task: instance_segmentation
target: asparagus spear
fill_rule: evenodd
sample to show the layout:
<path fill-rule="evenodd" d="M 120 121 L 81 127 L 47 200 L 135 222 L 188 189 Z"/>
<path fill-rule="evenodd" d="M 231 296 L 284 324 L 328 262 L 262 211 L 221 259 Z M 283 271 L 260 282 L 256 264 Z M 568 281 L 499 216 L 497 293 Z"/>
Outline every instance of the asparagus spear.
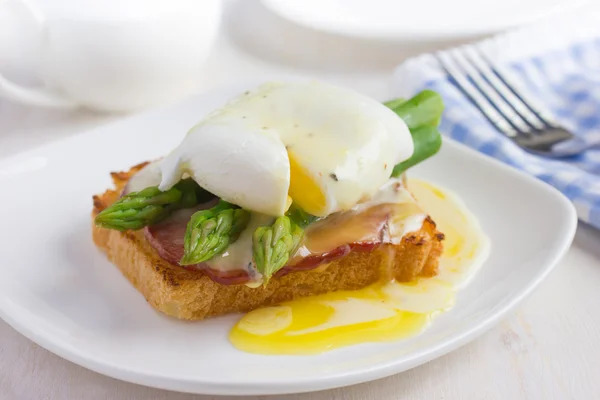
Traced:
<path fill-rule="evenodd" d="M 409 168 L 436 154 L 439 150 L 442 143 L 442 139 L 440 134 L 436 128 L 440 121 L 444 106 L 441 96 L 435 92 L 428 90 L 424 90 L 407 101 L 399 99 L 389 101 L 384 104 L 393 110 L 397 115 L 403 119 L 409 128 L 413 139 L 414 147 L 413 155 L 408 159 L 396 165 L 393 170 L 392 174 L 393 178 L 399 176 Z"/>
<path fill-rule="evenodd" d="M 296 224 L 303 229 L 310 224 L 319 218 L 306 212 L 299 207 L 293 202 L 286 214 L 290 219 L 290 221 Z"/>
<path fill-rule="evenodd" d="M 250 217 L 250 213 L 222 200 L 216 206 L 210 209 L 199 211 L 193 214 L 187 226 L 184 241 L 184 255 L 180 262 L 180 265 L 185 265 L 196 264 L 208 260 L 217 255 L 222 253 L 227 248 L 229 244 L 235 242 L 241 232 L 248 224 Z"/>
<path fill-rule="evenodd" d="M 298 247 L 304 235 L 304 230 L 295 222 L 291 220 L 289 216 L 285 215 L 277 218 L 273 225 L 258 227 L 253 234 L 253 256 L 257 269 L 264 277 L 265 284 L 271 278 L 274 273 L 286 265 L 290 257 Z"/>
<path fill-rule="evenodd" d="M 419 128 L 425 125 L 434 126 L 438 126 L 444 109 L 444 104 L 440 95 L 434 91 L 428 90 L 423 90 L 405 102 L 402 98 L 389 101 L 384 104 L 393 110 L 398 116 L 404 120 L 410 130 Z"/>
<path fill-rule="evenodd" d="M 407 100 L 404 98 L 397 98 L 384 102 L 383 104 L 389 108 L 393 110 L 397 107 L 406 102 Z"/>
<path fill-rule="evenodd" d="M 163 192 L 156 187 L 149 187 L 138 192 L 129 193 L 98 214 L 95 219 L 95 223 L 103 228 L 119 230 L 137 230 L 160 221 L 177 209 L 190 208 L 201 202 L 208 200 L 213 195 L 203 189 L 192 179 L 185 179 L 176 184 L 172 189 Z"/>
<path fill-rule="evenodd" d="M 392 172 L 392 177 L 397 177 L 411 167 L 421 162 L 437 153 L 441 147 L 442 139 L 438 130 L 434 127 L 425 125 L 419 128 L 411 130 L 410 132 L 413 138 L 414 150 L 413 155 L 408 159 L 396 165 L 395 166 Z"/>

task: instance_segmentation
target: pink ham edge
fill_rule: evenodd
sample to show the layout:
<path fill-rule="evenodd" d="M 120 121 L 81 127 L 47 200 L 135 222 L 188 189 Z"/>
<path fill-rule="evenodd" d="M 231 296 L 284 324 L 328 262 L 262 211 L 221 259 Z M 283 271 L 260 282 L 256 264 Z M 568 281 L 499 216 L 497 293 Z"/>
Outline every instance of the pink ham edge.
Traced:
<path fill-rule="evenodd" d="M 226 285 L 242 284 L 251 281 L 248 273 L 242 269 L 225 273 L 211 268 L 205 263 L 186 266 L 178 265 L 184 253 L 184 237 L 188 221 L 194 212 L 212 207 L 215 202 L 211 202 L 199 206 L 193 209 L 179 210 L 166 220 L 152 226 L 144 228 L 144 234 L 149 243 L 158 253 L 161 258 L 175 266 L 207 275 L 215 282 Z M 291 272 L 314 269 L 323 264 L 328 263 L 343 257 L 352 251 L 371 252 L 384 242 L 381 234 L 379 239 L 372 242 L 360 242 L 343 245 L 324 253 L 311 255 L 303 258 L 294 264 L 286 266 L 277 272 L 275 276 L 282 276 Z"/>

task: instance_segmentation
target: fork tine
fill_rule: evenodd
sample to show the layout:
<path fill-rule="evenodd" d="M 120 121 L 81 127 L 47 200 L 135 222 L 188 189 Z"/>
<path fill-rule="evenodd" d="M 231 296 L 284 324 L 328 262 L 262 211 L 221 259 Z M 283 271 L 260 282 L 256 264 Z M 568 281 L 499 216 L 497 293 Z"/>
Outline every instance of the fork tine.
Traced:
<path fill-rule="evenodd" d="M 506 74 L 502 74 L 499 69 L 489 57 L 488 55 L 481 51 L 479 51 L 480 57 L 490 66 L 490 70 L 497 79 L 499 81 L 503 83 L 506 88 L 513 94 L 515 98 L 519 99 L 523 105 L 528 108 L 535 117 L 548 127 L 557 128 L 559 126 L 551 115 L 542 109 L 535 106 L 535 102 L 525 93 L 520 93 L 516 88 L 519 86 L 511 79 Z"/>
<path fill-rule="evenodd" d="M 542 130 L 547 126 L 524 102 L 521 98 L 515 95 L 515 90 L 509 87 L 505 81 L 499 79 L 488 62 L 482 57 L 481 52 L 476 50 L 473 45 L 465 48 L 466 56 L 489 84 L 495 89 L 509 106 L 513 108 L 516 113 L 535 130 Z"/>
<path fill-rule="evenodd" d="M 471 79 L 474 85 L 490 102 L 519 133 L 528 133 L 532 131 L 531 127 L 505 100 L 498 92 L 495 88 L 490 85 L 487 80 L 485 80 L 480 72 L 468 58 L 466 57 L 464 49 L 462 48 L 454 52 L 454 57 L 456 61 Z"/>
<path fill-rule="evenodd" d="M 449 52 L 442 52 L 437 54 L 437 58 L 442 66 L 449 76 L 453 78 L 456 83 L 458 88 L 463 91 L 466 96 L 469 97 L 474 104 L 487 119 L 498 129 L 508 137 L 516 137 L 518 132 L 508 121 L 491 103 L 489 99 L 485 97 L 473 83 L 468 80 L 466 74 L 462 72 Z"/>

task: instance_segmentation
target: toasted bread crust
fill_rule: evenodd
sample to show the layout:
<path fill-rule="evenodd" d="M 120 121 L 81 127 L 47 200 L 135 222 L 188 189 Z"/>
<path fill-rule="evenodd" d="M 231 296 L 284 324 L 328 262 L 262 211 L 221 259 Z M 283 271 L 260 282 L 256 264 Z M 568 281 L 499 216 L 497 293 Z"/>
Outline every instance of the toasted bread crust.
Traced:
<path fill-rule="evenodd" d="M 385 244 L 372 252 L 352 252 L 343 258 L 313 270 L 292 272 L 286 275 L 273 278 L 265 287 L 251 288 L 245 285 L 224 285 L 217 283 L 202 273 L 185 269 L 171 264 L 162 259 L 147 241 L 142 232 L 109 230 L 92 225 L 92 235 L 95 243 L 121 271 L 126 278 L 139 290 L 153 307 L 167 315 L 182 319 L 195 320 L 231 313 L 246 312 L 262 306 L 271 305 L 301 297 L 340 290 L 356 290 L 385 279 L 394 279 L 404 282 L 419 276 L 429 277 L 437 274 L 438 262 L 442 252 L 443 234 L 437 231 L 433 221 L 428 217 L 421 230 L 405 237 L 399 245 Z M 116 188 L 94 198 L 92 217 L 115 201 L 129 178 L 146 164 L 134 166 L 130 171 L 111 174 Z"/>

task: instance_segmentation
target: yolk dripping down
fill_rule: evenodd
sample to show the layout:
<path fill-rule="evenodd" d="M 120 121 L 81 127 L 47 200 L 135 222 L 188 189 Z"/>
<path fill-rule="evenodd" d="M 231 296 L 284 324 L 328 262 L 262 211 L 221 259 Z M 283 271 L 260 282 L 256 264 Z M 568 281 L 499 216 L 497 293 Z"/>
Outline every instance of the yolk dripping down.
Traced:
<path fill-rule="evenodd" d="M 359 343 L 396 340 L 413 336 L 425 330 L 436 315 L 453 307 L 456 290 L 466 284 L 487 256 L 489 249 L 488 239 L 481 230 L 477 221 L 469 212 L 459 198 L 449 192 L 422 181 L 410 180 L 409 187 L 424 210 L 430 214 L 446 237 L 444 253 L 440 260 L 440 274 L 434 278 L 421 278 L 410 283 L 384 282 L 356 291 L 342 291 L 294 300 L 277 306 L 258 309 L 243 316 L 230 332 L 230 340 L 239 350 L 263 354 L 313 354 Z"/>

